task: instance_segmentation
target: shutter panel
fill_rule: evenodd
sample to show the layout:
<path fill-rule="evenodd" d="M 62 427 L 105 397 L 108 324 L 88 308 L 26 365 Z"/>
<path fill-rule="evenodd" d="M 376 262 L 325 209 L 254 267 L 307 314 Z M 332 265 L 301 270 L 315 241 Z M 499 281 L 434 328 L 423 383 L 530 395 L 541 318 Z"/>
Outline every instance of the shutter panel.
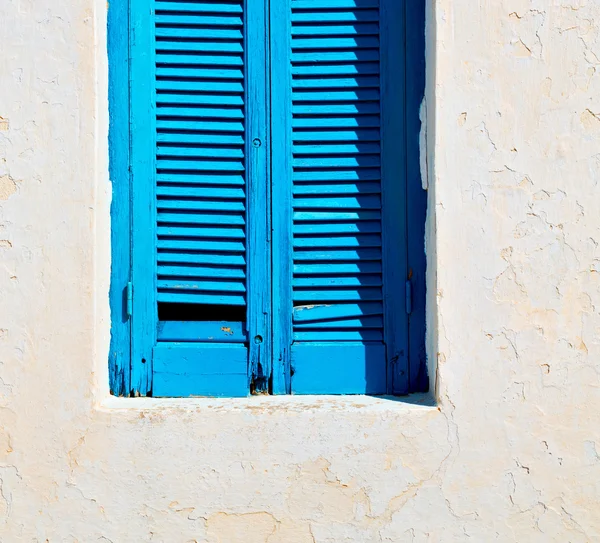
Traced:
<path fill-rule="evenodd" d="M 157 346 L 154 351 L 154 396 L 200 394 L 245 396 L 248 392 L 246 333 L 241 321 L 246 322 L 247 297 L 246 266 L 246 193 L 244 23 L 243 0 L 212 2 L 155 1 L 156 49 L 156 285 L 159 325 Z"/>
<path fill-rule="evenodd" d="M 383 236 L 392 236 L 393 251 L 401 252 L 404 240 L 393 238 L 398 224 L 405 220 L 400 202 L 389 202 L 396 226 L 387 231 L 390 213 L 386 218 L 382 201 L 384 193 L 394 198 L 394 184 L 400 186 L 403 177 L 384 179 L 383 172 L 390 173 L 384 164 L 383 139 L 395 137 L 384 124 L 399 125 L 400 117 L 383 122 L 384 56 L 382 29 L 385 22 L 393 31 L 394 21 L 385 21 L 383 8 L 377 0 L 291 0 L 291 82 L 293 246 L 292 296 L 293 300 L 292 393 L 383 393 L 387 391 L 386 337 L 393 332 L 386 312 L 394 311 L 404 280 L 397 285 L 397 293 L 384 289 L 384 280 L 390 278 L 385 269 L 393 265 L 394 258 L 387 258 Z"/>
<path fill-rule="evenodd" d="M 185 396 L 190 395 L 237 396 L 249 394 L 248 360 L 249 354 L 248 329 L 253 319 L 249 317 L 249 255 L 252 251 L 248 227 L 251 213 L 248 206 L 250 158 L 248 153 L 249 113 L 247 105 L 248 81 L 248 26 L 244 0 L 183 1 L 154 0 L 152 12 L 140 1 L 133 7 L 134 31 L 136 16 L 141 28 L 134 38 L 139 58 L 145 54 L 140 49 L 151 47 L 153 59 L 143 64 L 134 57 L 132 79 L 146 77 L 148 68 L 154 73 L 149 94 L 153 108 L 134 102 L 145 99 L 134 90 L 132 108 L 147 116 L 147 126 L 155 137 L 155 145 L 148 145 L 148 134 L 133 134 L 133 149 L 154 148 L 154 155 L 149 157 L 153 199 L 147 203 L 153 214 L 152 223 L 145 221 L 152 232 L 138 232 L 138 239 L 153 237 L 145 254 L 134 245 L 134 322 L 145 319 L 155 323 L 154 337 L 147 340 L 152 346 L 152 396 Z M 134 158 L 134 184 L 138 193 L 143 174 Z M 135 306 L 143 296 L 153 301 L 146 303 L 146 314 L 138 315 Z M 144 211 L 141 194 L 134 217 L 134 223 Z M 134 365 L 141 356 L 136 356 L 134 329 Z"/>

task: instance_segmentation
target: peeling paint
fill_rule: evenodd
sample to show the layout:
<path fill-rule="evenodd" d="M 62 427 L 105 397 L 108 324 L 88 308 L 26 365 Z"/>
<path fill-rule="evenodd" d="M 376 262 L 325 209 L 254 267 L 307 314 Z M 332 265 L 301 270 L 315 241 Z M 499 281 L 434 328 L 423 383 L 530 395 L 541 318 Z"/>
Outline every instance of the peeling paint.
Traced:
<path fill-rule="evenodd" d="M 427 129 L 428 125 L 427 112 L 427 100 L 424 96 L 420 107 L 419 116 L 421 123 L 419 138 L 420 160 L 420 171 L 422 187 L 426 191 L 428 187 L 428 177 L 429 173 L 428 166 L 428 157 L 429 155 L 427 147 Z"/>
<path fill-rule="evenodd" d="M 207 530 L 208 540 L 212 543 L 246 543 L 249 541 L 260 543 L 269 541 L 275 533 L 277 526 L 277 521 L 269 512 L 257 512 L 240 514 L 230 513 L 218 513 L 207 518 Z"/>
<path fill-rule="evenodd" d="M 0 200 L 8 200 L 11 196 L 17 192 L 17 182 L 10 177 L 10 175 L 4 175 L 0 177 Z"/>

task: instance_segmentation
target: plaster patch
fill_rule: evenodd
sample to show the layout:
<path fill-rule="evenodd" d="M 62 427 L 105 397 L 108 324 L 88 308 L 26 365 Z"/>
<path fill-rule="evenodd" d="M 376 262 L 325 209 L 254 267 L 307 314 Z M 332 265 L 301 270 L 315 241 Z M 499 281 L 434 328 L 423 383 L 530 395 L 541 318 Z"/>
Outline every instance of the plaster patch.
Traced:
<path fill-rule="evenodd" d="M 6 466 L 0 466 L 0 526 L 8 521 L 11 514 L 13 503 L 13 488 L 15 487 L 17 480 L 21 478 L 17 469 L 11 465 Z"/>
<path fill-rule="evenodd" d="M 268 537 L 267 543 L 316 543 L 315 537 L 313 536 L 310 524 L 306 522 L 296 522 L 288 520 L 282 520 L 273 535 Z"/>
<path fill-rule="evenodd" d="M 4 175 L 0 177 L 0 200 L 8 200 L 11 196 L 17 192 L 17 182 L 9 175 Z"/>
<path fill-rule="evenodd" d="M 581 123 L 585 128 L 587 130 L 596 130 L 600 129 L 600 115 L 596 114 L 589 109 L 586 109 L 580 116 Z"/>
<path fill-rule="evenodd" d="M 0 240 L 0 248 L 12 248 L 12 243 L 8 240 Z"/>
<path fill-rule="evenodd" d="M 218 513 L 209 517 L 207 521 L 207 533 L 209 537 L 208 541 L 211 543 L 245 543 L 247 542 L 266 543 L 273 534 L 274 536 L 277 526 L 277 522 L 273 515 L 265 512 L 249 513 L 240 514 L 230 513 Z"/>
<path fill-rule="evenodd" d="M 520 57 L 522 58 L 532 56 L 532 52 L 526 44 L 520 39 L 516 41 L 517 42 L 513 45 L 514 49 L 514 54 L 516 57 Z"/>
<path fill-rule="evenodd" d="M 585 454 L 587 459 L 590 464 L 595 464 L 600 463 L 600 455 L 597 449 L 595 441 L 587 440 L 584 442 L 584 446 Z"/>
<path fill-rule="evenodd" d="M 11 443 L 11 439 L 9 434 L 5 432 L 0 428 L 0 462 L 6 462 L 10 454 L 13 450 Z"/>

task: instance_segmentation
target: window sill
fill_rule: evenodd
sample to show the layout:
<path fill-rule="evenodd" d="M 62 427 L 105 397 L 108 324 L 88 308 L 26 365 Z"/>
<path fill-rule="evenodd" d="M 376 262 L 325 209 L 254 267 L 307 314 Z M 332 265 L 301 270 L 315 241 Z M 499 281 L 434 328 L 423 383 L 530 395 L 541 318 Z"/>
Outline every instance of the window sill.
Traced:
<path fill-rule="evenodd" d="M 207 398 L 203 397 L 183 398 L 127 398 L 110 396 L 102 401 L 98 407 L 100 411 L 138 411 L 175 410 L 187 412 L 194 411 L 257 411 L 270 413 L 283 411 L 330 411 L 334 410 L 379 412 L 400 411 L 405 411 L 409 412 L 438 410 L 438 406 L 430 394 L 413 394 L 405 397 L 381 396 L 337 396 L 329 395 L 307 396 L 252 396 L 244 398 Z"/>

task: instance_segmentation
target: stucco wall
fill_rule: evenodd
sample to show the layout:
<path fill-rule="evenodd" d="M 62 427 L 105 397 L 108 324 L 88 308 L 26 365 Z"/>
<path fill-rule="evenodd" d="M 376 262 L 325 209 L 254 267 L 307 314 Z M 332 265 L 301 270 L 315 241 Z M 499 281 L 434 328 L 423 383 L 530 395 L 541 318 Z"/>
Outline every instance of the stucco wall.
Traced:
<path fill-rule="evenodd" d="M 600 194 L 600 3 L 595 0 L 438 0 L 430 7 L 428 29 L 427 165 L 429 190 L 428 247 L 429 269 L 429 354 L 439 408 L 375 399 L 253 398 L 236 402 L 124 400 L 108 398 L 107 383 L 110 182 L 107 174 L 106 3 L 94 0 L 3 0 L 0 9 L 0 541 L 81 542 L 103 541 L 321 543 L 431 541 L 600 541 Z"/>

